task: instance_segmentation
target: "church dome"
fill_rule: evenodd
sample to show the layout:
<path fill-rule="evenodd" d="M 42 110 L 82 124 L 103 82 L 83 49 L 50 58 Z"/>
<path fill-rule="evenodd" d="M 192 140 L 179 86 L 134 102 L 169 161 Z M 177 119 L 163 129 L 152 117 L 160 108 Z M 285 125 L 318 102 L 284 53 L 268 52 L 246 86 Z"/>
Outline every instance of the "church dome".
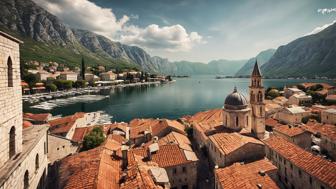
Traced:
<path fill-rule="evenodd" d="M 248 104 L 247 100 L 246 99 L 242 94 L 237 91 L 236 87 L 235 87 L 233 92 L 226 97 L 224 104 L 224 108 L 226 109 L 235 110 L 239 110 L 247 108 Z"/>

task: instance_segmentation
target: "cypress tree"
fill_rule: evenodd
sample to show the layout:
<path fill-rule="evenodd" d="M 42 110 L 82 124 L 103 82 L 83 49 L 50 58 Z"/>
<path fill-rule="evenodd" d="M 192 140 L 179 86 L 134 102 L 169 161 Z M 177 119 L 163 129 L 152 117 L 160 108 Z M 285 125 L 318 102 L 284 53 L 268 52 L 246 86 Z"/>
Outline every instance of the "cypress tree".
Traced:
<path fill-rule="evenodd" d="M 81 69 L 81 74 L 82 80 L 85 80 L 85 64 L 84 59 L 82 56 Z"/>

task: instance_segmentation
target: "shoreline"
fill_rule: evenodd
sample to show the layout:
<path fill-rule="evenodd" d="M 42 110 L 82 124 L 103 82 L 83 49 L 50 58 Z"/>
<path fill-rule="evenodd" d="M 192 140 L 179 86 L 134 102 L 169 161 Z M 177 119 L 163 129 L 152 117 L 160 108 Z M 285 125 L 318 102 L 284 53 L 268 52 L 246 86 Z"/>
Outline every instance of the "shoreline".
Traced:
<path fill-rule="evenodd" d="M 57 99 L 67 98 L 76 96 L 87 95 L 109 95 L 105 92 L 115 88 L 135 87 L 138 86 L 148 86 L 166 84 L 175 82 L 175 80 L 172 81 L 162 82 L 158 81 L 152 82 L 139 83 L 121 84 L 109 86 L 88 87 L 84 88 L 74 88 L 69 90 L 63 91 L 50 92 L 44 93 L 40 93 L 29 95 L 22 95 L 22 99 L 24 103 L 27 103 L 31 105 L 41 102 Z"/>

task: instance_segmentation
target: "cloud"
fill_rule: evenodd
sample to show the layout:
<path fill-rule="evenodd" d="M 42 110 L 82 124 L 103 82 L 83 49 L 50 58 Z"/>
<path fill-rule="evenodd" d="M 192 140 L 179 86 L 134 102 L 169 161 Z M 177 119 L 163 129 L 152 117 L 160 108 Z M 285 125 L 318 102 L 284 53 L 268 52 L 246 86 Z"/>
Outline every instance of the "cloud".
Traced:
<path fill-rule="evenodd" d="M 103 8 L 87 0 L 33 0 L 39 5 L 65 22 L 74 28 L 85 29 L 107 37 L 113 40 L 120 41 L 127 44 L 136 45 L 149 49 L 156 49 L 172 51 L 183 50 L 190 50 L 194 45 L 202 42 L 202 37 L 196 32 L 187 33 L 186 29 L 180 25 L 175 25 L 160 27 L 156 24 L 152 24 L 144 28 L 142 28 L 129 24 L 129 19 L 139 19 L 139 15 L 124 15 L 118 19 L 110 8 Z"/>
<path fill-rule="evenodd" d="M 333 13 L 331 12 L 336 12 L 336 8 L 324 8 L 322 9 L 318 9 L 317 12 L 323 14 L 323 15 Z"/>
<path fill-rule="evenodd" d="M 138 45 L 150 49 L 173 51 L 187 51 L 191 49 L 194 45 L 203 43 L 205 42 L 202 37 L 197 32 L 193 32 L 187 33 L 184 27 L 180 25 L 176 25 L 161 27 L 155 24 L 151 24 L 145 28 L 140 28 L 135 26 L 127 27 L 127 28 L 120 38 L 122 43 L 134 45 Z"/>
<path fill-rule="evenodd" d="M 305 36 L 312 35 L 320 32 L 330 26 L 336 23 L 336 20 L 335 20 L 331 23 L 325 24 L 325 25 L 314 28 L 311 32 L 303 36 Z"/>
<path fill-rule="evenodd" d="M 117 19 L 115 15 L 112 11 L 112 9 L 100 7 L 93 3 L 87 0 L 34 0 L 37 4 L 44 8 L 74 28 L 86 29 L 99 34 L 104 35 L 109 38 L 113 38 L 115 33 L 121 30 L 124 25 L 128 22 L 130 18 L 126 15 L 119 19 Z"/>

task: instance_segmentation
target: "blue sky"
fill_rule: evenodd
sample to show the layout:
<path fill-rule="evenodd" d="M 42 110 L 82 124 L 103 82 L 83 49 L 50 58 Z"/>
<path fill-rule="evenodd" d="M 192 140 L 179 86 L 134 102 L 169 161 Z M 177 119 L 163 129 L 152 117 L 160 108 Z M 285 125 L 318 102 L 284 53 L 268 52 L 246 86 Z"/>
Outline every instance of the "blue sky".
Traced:
<path fill-rule="evenodd" d="M 35 0 L 39 4 L 74 27 L 90 30 L 110 38 L 127 44 L 140 46 L 145 49 L 152 55 L 156 55 L 174 60 L 183 60 L 207 62 L 214 59 L 246 59 L 254 56 L 261 51 L 270 48 L 276 48 L 313 31 L 318 31 L 322 26 L 332 23 L 336 18 L 336 4 L 336 0 L 206 0 L 89 0 Z M 322 12 L 317 10 L 325 8 L 331 11 Z"/>

